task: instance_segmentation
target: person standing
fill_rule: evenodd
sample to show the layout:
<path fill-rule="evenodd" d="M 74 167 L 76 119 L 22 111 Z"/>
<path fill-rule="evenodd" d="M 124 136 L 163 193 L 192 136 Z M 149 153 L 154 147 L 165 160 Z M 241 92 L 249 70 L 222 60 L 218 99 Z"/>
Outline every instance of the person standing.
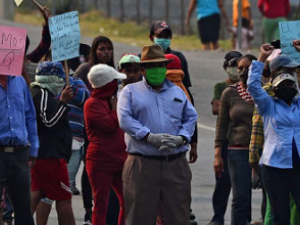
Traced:
<path fill-rule="evenodd" d="M 216 182 L 212 200 L 214 214 L 209 224 L 210 225 L 224 225 L 224 217 L 227 209 L 228 201 L 231 190 L 231 184 L 228 167 L 228 150 L 227 152 L 228 144 L 228 140 L 226 140 L 222 146 L 222 157 L 224 164 L 224 170 L 221 177 L 215 175 Z M 212 102 L 212 109 L 213 115 L 218 115 L 220 102 L 221 97 L 223 92 L 229 85 L 233 85 L 240 81 L 240 77 L 239 77 L 237 64 L 238 60 L 242 57 L 242 53 L 235 51 L 231 51 L 226 54 L 223 65 L 224 70 L 228 73 L 228 77 L 225 81 L 217 83 L 214 88 L 214 94 Z"/>
<path fill-rule="evenodd" d="M 227 30 L 230 30 L 229 21 L 223 2 L 223 0 L 191 0 L 190 3 L 186 20 L 186 24 L 189 28 L 190 24 L 190 19 L 193 12 L 197 7 L 197 16 L 199 36 L 201 40 L 202 44 L 202 50 L 215 50 L 219 48 L 219 44 L 218 42 L 219 38 L 219 34 L 221 23 L 220 12 L 224 19 Z"/>
<path fill-rule="evenodd" d="M 19 76 L 12 76 L 0 75 L 0 122 L 1 126 L 0 137 L 0 195 L 2 200 L 4 186 L 6 186 L 15 212 L 15 225 L 24 225 L 22 224 L 34 225 L 33 218 L 30 209 L 31 204 L 30 199 L 30 182 L 29 178 L 30 174 L 30 166 L 35 165 L 35 160 L 38 154 L 39 142 L 37 132 L 36 114 L 33 102 L 27 85 L 23 77 Z"/>
<path fill-rule="evenodd" d="M 245 55 L 238 60 L 238 71 L 241 81 L 228 87 L 223 93 L 221 99 L 216 130 L 215 147 L 215 154 L 214 169 L 217 177 L 221 177 L 224 170 L 224 164 L 222 156 L 222 146 L 228 141 L 228 165 L 233 194 L 231 216 L 231 225 L 243 225 L 251 222 L 251 169 L 249 165 L 249 146 L 252 127 L 252 119 L 254 107 L 253 99 L 247 90 L 248 71 L 252 61 L 255 57 L 251 55 Z"/>
<path fill-rule="evenodd" d="M 269 0 L 259 0 L 257 4 L 259 9 L 263 16 L 262 27 L 263 25 L 263 31 L 265 39 L 265 43 L 270 43 L 274 40 L 278 40 L 280 38 L 279 29 L 279 22 L 282 22 L 287 21 L 288 14 L 290 13 L 290 1 L 288 0 L 275 0 L 277 1 Z"/>
<path fill-rule="evenodd" d="M 121 129 L 125 131 L 125 141 L 129 155 L 125 163 L 122 176 L 125 205 L 125 225 L 137 225 L 142 223 L 146 225 L 151 225 L 155 224 L 159 205 L 161 202 L 166 224 L 178 225 L 189 224 L 190 220 L 191 188 L 191 172 L 185 155 L 188 150 L 188 145 L 194 132 L 197 116 L 196 111 L 182 90 L 171 82 L 166 79 L 166 64 L 171 60 L 164 58 L 164 53 L 161 47 L 157 45 L 144 46 L 141 57 L 141 64 L 146 69 L 145 76 L 142 81 L 128 85 L 122 90 L 118 103 L 117 111 Z"/>
<path fill-rule="evenodd" d="M 117 79 L 125 79 L 127 75 L 119 73 L 113 68 L 104 64 L 92 66 L 88 76 L 89 81 L 94 89 L 93 93 L 84 106 L 84 114 L 88 138 L 90 143 L 87 151 L 86 164 L 87 171 L 92 187 L 95 205 L 93 212 L 93 225 L 106 225 L 106 216 L 109 198 L 110 187 L 113 188 L 118 197 L 120 207 L 119 220 L 118 225 L 124 225 L 124 206 L 122 184 L 122 180 L 121 176 L 124 163 L 127 157 L 127 153 L 125 152 L 124 133 L 120 128 L 116 112 L 116 107 L 117 99 L 116 94 L 118 87 Z"/>
<path fill-rule="evenodd" d="M 36 164 L 31 171 L 31 189 L 32 193 L 31 200 L 32 205 L 30 210 L 34 213 L 41 199 L 46 197 L 51 200 L 56 201 L 56 207 L 58 216 L 59 224 L 64 225 L 75 225 L 75 221 L 72 209 L 71 201 L 72 195 L 69 183 L 67 164 L 71 156 L 72 140 L 72 135 L 67 116 L 69 109 L 67 104 L 73 97 L 72 87 L 68 86 L 63 90 L 65 83 L 65 74 L 61 63 L 49 62 L 44 62 L 39 64 L 36 73 L 35 82 L 31 83 L 31 91 L 37 115 L 39 140 L 41 145 Z M 59 102 L 57 102 L 54 97 L 62 92 Z"/>

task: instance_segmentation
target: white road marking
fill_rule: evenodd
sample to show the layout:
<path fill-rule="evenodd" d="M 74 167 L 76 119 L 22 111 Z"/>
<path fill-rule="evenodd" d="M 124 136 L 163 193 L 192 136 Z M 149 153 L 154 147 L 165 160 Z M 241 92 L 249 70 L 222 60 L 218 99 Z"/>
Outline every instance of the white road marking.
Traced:
<path fill-rule="evenodd" d="M 215 132 L 216 131 L 215 128 L 208 126 L 198 123 L 197 122 L 198 128 L 210 131 Z"/>

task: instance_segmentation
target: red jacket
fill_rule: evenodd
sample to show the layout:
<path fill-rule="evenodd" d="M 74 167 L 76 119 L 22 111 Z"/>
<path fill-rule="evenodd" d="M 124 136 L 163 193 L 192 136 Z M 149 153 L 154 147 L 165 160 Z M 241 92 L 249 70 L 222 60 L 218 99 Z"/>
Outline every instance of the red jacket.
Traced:
<path fill-rule="evenodd" d="M 127 157 L 126 148 L 124 140 L 124 132 L 120 129 L 117 116 L 116 111 L 111 110 L 109 100 L 113 96 L 117 89 L 117 81 L 115 80 L 100 88 L 94 89 L 94 90 L 91 96 L 86 102 L 84 108 L 84 113 L 87 133 L 90 143 L 87 152 L 87 162 L 90 168 L 105 172 L 117 172 L 122 171 L 123 165 Z"/>

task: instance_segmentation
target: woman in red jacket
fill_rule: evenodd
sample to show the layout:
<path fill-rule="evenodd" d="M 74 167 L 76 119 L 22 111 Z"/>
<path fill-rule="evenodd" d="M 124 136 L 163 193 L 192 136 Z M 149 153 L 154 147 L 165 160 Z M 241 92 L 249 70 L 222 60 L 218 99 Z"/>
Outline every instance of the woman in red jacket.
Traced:
<path fill-rule="evenodd" d="M 85 104 L 84 109 L 84 113 L 87 133 L 90 143 L 88 147 L 86 161 L 86 168 L 91 184 L 95 202 L 92 221 L 94 225 L 106 225 L 106 215 L 109 197 L 111 185 L 117 195 L 120 202 L 119 225 L 124 225 L 124 205 L 122 189 L 122 171 L 123 165 L 127 157 L 125 150 L 124 135 L 123 131 L 120 129 L 116 112 L 116 105 L 117 99 L 115 95 L 118 87 L 117 79 L 126 79 L 126 75 L 119 73 L 110 66 L 104 64 L 100 64 L 92 67 L 88 75 L 88 79 L 94 89 L 92 94 Z"/>

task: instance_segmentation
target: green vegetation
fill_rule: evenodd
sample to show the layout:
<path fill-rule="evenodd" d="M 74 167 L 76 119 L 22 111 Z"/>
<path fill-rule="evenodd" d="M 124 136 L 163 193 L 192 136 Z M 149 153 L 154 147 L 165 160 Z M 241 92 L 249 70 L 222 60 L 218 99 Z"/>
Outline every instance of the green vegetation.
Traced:
<path fill-rule="evenodd" d="M 80 21 L 81 33 L 83 36 L 94 37 L 101 35 L 107 36 L 113 40 L 113 41 L 125 43 L 135 46 L 142 46 L 150 43 L 148 38 L 149 32 L 148 24 L 146 23 L 139 26 L 134 22 L 130 22 L 120 23 L 119 20 L 106 18 L 101 12 L 94 11 L 87 13 L 80 15 Z M 201 49 L 201 44 L 197 35 L 197 34 L 181 36 L 182 35 L 173 34 L 172 46 L 174 49 L 189 50 L 197 50 Z M 15 22 L 25 23 L 33 25 L 41 25 L 43 21 L 43 17 L 41 15 L 38 11 L 30 12 L 26 10 L 18 10 L 15 14 Z M 231 48 L 230 41 L 224 40 L 220 42 L 221 48 L 227 50 Z"/>

